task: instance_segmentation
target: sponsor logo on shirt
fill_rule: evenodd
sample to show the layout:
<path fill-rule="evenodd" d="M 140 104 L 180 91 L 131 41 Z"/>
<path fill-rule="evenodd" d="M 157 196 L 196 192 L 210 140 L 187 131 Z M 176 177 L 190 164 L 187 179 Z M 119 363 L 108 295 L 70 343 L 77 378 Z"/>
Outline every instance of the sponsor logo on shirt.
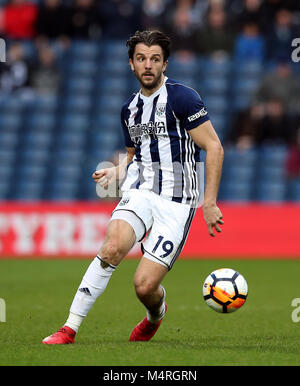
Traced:
<path fill-rule="evenodd" d="M 208 114 L 207 113 L 207 112 L 204 107 L 200 110 L 200 111 L 193 115 L 189 117 L 188 118 L 189 122 L 191 122 L 197 119 L 198 118 L 202 117 Z"/>
<path fill-rule="evenodd" d="M 152 136 L 156 140 L 158 135 L 166 135 L 167 133 L 166 127 L 164 122 L 154 122 L 150 121 L 147 123 L 143 123 L 132 125 L 128 128 L 131 139 L 134 143 L 141 143 L 141 139 L 143 135 L 147 136 L 148 135 Z"/>

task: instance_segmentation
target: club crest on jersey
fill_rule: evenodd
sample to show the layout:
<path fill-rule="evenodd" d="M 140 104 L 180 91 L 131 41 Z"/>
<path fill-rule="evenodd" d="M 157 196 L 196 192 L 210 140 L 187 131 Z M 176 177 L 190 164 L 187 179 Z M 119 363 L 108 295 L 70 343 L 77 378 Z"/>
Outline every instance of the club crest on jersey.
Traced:
<path fill-rule="evenodd" d="M 166 112 L 166 103 L 158 103 L 156 106 L 155 115 L 159 117 L 164 117 Z"/>

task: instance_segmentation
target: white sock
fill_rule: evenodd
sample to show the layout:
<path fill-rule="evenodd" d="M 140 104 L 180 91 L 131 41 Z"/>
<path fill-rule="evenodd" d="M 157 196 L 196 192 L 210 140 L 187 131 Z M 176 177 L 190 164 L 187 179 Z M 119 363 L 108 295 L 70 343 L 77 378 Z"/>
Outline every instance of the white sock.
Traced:
<path fill-rule="evenodd" d="M 164 317 L 165 313 L 165 302 L 166 292 L 163 286 L 161 284 L 161 287 L 163 291 L 163 297 L 158 308 L 154 313 L 153 309 L 151 313 L 150 312 L 146 307 L 147 320 L 153 323 L 157 323 Z"/>
<path fill-rule="evenodd" d="M 74 314 L 70 312 L 69 316 L 65 324 L 65 326 L 67 326 L 74 330 L 77 334 L 79 328 L 81 324 L 84 319 L 84 317 L 79 315 Z"/>
<path fill-rule="evenodd" d="M 116 267 L 103 261 L 100 256 L 97 256 L 91 263 L 86 272 L 80 284 L 70 308 L 70 314 L 65 324 L 67 326 L 77 332 L 83 320 L 98 297 L 103 293 L 106 288 L 112 274 Z"/>

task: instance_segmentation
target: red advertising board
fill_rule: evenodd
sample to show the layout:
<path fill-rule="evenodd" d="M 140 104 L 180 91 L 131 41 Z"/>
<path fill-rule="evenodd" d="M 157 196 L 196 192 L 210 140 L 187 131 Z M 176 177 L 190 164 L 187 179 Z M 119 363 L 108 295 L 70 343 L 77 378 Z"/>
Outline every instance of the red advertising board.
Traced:
<path fill-rule="evenodd" d="M 108 202 L 94 203 L 24 203 L 2 202 L 0 206 L 0 257 L 14 257 L 18 258 L 35 257 L 39 258 L 48 257 L 58 258 L 77 257 L 91 257 L 97 253 L 104 239 L 106 227 L 110 219 L 111 213 L 116 204 Z M 219 257 L 237 258 L 241 257 L 262 258 L 300 258 L 300 232 L 298 228 L 298 220 L 300 216 L 300 205 L 293 204 L 275 205 L 252 204 L 242 205 L 224 203 L 220 205 L 224 218 L 223 230 L 221 234 L 216 233 L 214 238 L 209 235 L 203 217 L 201 208 L 199 208 L 192 224 L 189 236 L 181 256 L 192 258 Z M 138 244 L 131 251 L 130 256 L 141 256 L 140 248 Z"/>

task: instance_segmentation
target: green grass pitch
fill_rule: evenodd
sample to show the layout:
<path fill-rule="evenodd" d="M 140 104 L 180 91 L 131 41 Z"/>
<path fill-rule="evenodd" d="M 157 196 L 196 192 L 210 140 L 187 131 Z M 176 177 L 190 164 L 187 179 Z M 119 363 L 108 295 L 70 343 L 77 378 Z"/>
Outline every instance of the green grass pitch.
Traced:
<path fill-rule="evenodd" d="M 58 329 L 65 321 L 75 292 L 90 260 L 0 260 L 0 297 L 6 301 L 6 323 L 0 323 L 0 365 L 48 365 L 146 366 L 257 365 L 300 365 L 300 323 L 294 323 L 291 316 L 294 309 L 291 304 L 294 298 L 300 298 L 299 275 L 299 260 L 178 260 L 163 282 L 167 292 L 168 312 L 158 332 L 150 342 L 128 342 L 131 329 L 146 315 L 144 309 L 135 296 L 132 279 L 139 260 L 124 260 L 113 275 L 105 293 L 99 298 L 79 330 L 75 345 L 57 346 L 41 345 L 41 339 Z M 233 268 L 242 273 L 248 282 L 249 294 L 245 305 L 239 310 L 231 314 L 220 314 L 210 309 L 205 303 L 202 296 L 202 283 L 210 272 L 221 267 Z"/>

